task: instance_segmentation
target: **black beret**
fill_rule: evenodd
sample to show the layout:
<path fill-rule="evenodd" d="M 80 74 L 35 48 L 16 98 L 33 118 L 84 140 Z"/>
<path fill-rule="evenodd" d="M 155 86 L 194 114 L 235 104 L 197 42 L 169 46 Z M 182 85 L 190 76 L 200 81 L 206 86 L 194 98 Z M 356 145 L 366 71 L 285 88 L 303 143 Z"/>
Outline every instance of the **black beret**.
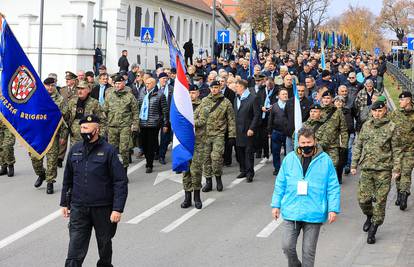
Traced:
<path fill-rule="evenodd" d="M 329 96 L 333 97 L 332 96 L 332 95 L 330 91 L 328 90 L 329 91 L 325 91 L 322 95 L 322 97 Z"/>
<path fill-rule="evenodd" d="M 220 83 L 217 81 L 213 81 L 210 85 L 210 87 L 219 86 L 220 86 Z"/>
<path fill-rule="evenodd" d="M 260 75 L 255 75 L 254 78 L 256 81 L 260 81 L 266 78 L 266 76 L 262 74 L 258 74 Z"/>
<path fill-rule="evenodd" d="M 56 83 L 55 82 L 54 78 L 48 77 L 50 78 L 47 78 L 42 82 L 46 85 L 48 85 Z"/>
<path fill-rule="evenodd" d="M 119 75 L 115 76 L 114 80 L 113 78 L 114 82 L 121 82 L 125 80 L 123 76 L 122 75 Z"/>
<path fill-rule="evenodd" d="M 315 109 L 321 110 L 323 108 L 318 104 L 313 104 L 310 106 L 310 110 Z"/>
<path fill-rule="evenodd" d="M 385 103 L 382 101 L 377 101 L 373 103 L 371 107 L 371 110 L 375 110 L 380 109 L 384 107 L 385 107 Z"/>
<path fill-rule="evenodd" d="M 168 76 L 165 72 L 161 72 L 158 76 L 158 79 L 165 78 L 163 77 L 168 77 Z"/>
<path fill-rule="evenodd" d="M 176 68 L 171 68 L 170 72 L 173 74 L 176 74 L 177 72 Z"/>
<path fill-rule="evenodd" d="M 124 71 L 120 71 L 119 74 L 120 75 L 125 76 L 123 75 L 128 75 L 128 73 L 127 72 L 123 70 Z"/>
<path fill-rule="evenodd" d="M 88 71 L 85 73 L 85 77 L 94 77 L 94 73 L 92 71 Z"/>
<path fill-rule="evenodd" d="M 329 70 L 323 70 L 321 76 L 324 77 L 330 76 L 331 74 Z"/>
<path fill-rule="evenodd" d="M 199 90 L 198 86 L 193 84 L 190 84 L 189 87 L 189 91 L 195 91 Z"/>
<path fill-rule="evenodd" d="M 84 123 L 100 123 L 100 121 L 99 117 L 93 114 L 89 115 L 85 115 L 79 122 L 80 125 Z"/>
<path fill-rule="evenodd" d="M 412 98 L 412 93 L 407 91 L 402 92 L 399 96 L 399 98 L 406 98 L 407 97 Z"/>
<path fill-rule="evenodd" d="M 193 80 L 204 80 L 204 77 L 199 75 L 195 75 L 193 78 Z"/>

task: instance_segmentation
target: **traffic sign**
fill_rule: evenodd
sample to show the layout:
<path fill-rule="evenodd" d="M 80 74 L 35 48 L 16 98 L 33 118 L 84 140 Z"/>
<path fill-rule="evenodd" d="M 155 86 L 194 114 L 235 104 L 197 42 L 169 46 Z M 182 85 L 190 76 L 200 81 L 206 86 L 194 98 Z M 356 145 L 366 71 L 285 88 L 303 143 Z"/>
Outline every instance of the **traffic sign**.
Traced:
<path fill-rule="evenodd" d="M 408 50 L 413 51 L 414 51 L 414 36 L 408 36 L 407 39 L 407 46 Z"/>
<path fill-rule="evenodd" d="M 313 49 L 315 46 L 315 40 L 311 39 L 309 44 L 311 49 Z"/>
<path fill-rule="evenodd" d="M 142 27 L 141 30 L 141 42 L 144 43 L 154 43 L 154 28 L 146 27 Z"/>
<path fill-rule="evenodd" d="M 377 56 L 378 57 L 380 53 L 380 48 L 378 47 L 377 46 L 374 50 L 375 56 Z"/>
<path fill-rule="evenodd" d="M 218 30 L 217 33 L 217 39 L 219 44 L 226 44 L 230 43 L 230 34 L 229 30 Z"/>
<path fill-rule="evenodd" d="M 256 35 L 256 40 L 259 42 L 261 42 L 265 40 L 265 34 L 262 32 L 258 32 Z"/>

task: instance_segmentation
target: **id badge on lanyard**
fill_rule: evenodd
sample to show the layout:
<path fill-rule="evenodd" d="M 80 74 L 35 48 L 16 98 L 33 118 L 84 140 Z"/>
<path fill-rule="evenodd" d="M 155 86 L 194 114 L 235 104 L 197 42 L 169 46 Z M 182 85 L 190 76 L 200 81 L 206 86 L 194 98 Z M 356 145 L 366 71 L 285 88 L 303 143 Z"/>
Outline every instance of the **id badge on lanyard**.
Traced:
<path fill-rule="evenodd" d="M 308 193 L 308 182 L 304 180 L 300 180 L 299 182 L 298 180 L 297 189 L 297 195 L 306 196 Z"/>

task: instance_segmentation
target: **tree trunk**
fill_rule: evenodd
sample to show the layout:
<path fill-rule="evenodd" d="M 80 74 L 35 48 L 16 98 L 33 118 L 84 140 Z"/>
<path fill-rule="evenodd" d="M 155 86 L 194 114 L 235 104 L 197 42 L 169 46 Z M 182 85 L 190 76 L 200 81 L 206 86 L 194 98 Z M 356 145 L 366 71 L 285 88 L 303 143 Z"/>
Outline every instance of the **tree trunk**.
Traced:
<path fill-rule="evenodd" d="M 398 45 L 400 45 L 401 46 L 403 42 L 404 36 L 405 33 L 403 29 L 397 28 L 396 33 L 396 35 L 398 39 Z"/>
<path fill-rule="evenodd" d="M 302 45 L 301 49 L 307 48 L 308 44 L 309 34 L 309 19 L 307 18 L 304 19 L 303 28 Z"/>

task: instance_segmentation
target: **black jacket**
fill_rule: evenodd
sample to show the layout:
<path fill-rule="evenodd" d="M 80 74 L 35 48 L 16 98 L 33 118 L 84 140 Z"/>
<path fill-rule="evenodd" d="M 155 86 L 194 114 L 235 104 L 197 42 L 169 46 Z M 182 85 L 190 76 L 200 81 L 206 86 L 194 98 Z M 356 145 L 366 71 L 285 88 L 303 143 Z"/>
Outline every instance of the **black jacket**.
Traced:
<path fill-rule="evenodd" d="M 148 120 L 146 121 L 140 120 L 140 127 L 157 128 L 164 127 L 168 127 L 168 105 L 164 94 L 160 93 L 156 87 L 149 97 L 149 103 Z M 141 108 L 146 92 L 146 90 L 142 90 L 138 99 L 138 112 L 140 112 Z"/>
<path fill-rule="evenodd" d="M 224 96 L 230 101 L 233 106 L 235 101 L 236 96 L 235 92 L 230 89 L 231 88 L 226 87 L 224 91 Z"/>
<path fill-rule="evenodd" d="M 351 109 L 345 107 L 341 109 L 345 118 L 345 120 L 347 125 L 348 133 L 349 134 L 355 133 L 355 122 L 353 113 Z"/>
<path fill-rule="evenodd" d="M 123 56 L 120 57 L 118 63 L 120 73 L 122 71 L 128 72 L 129 68 L 129 63 L 127 57 L 123 55 Z"/>
<path fill-rule="evenodd" d="M 92 88 L 90 95 L 93 98 L 99 101 L 99 94 L 100 88 L 100 84 L 96 85 Z M 107 89 L 111 87 L 109 84 L 106 84 L 105 86 L 104 97 L 106 96 L 107 90 Z"/>
<path fill-rule="evenodd" d="M 89 207 L 112 206 L 113 211 L 123 212 L 128 193 L 127 180 L 127 175 L 118 157 L 118 153 L 116 148 L 108 143 L 101 137 L 98 141 L 93 144 L 85 145 L 83 141 L 75 144 L 69 152 L 64 174 L 60 205 L 65 208 L 68 204 L 66 200 L 66 193 L 70 187 L 72 189 L 71 204 Z"/>
<path fill-rule="evenodd" d="M 253 145 L 253 140 L 254 136 L 250 137 L 247 136 L 247 132 L 249 129 L 254 131 L 255 135 L 258 126 L 260 115 L 258 103 L 256 95 L 250 94 L 246 99 L 242 100 L 239 109 L 237 109 L 237 100 L 234 101 L 234 105 L 236 126 L 236 146 L 244 147 L 249 145 Z"/>
<path fill-rule="evenodd" d="M 285 112 L 287 119 L 287 129 L 286 134 L 289 138 L 290 137 L 292 136 L 295 129 L 294 116 L 294 98 L 292 98 L 287 101 L 285 108 Z M 304 97 L 300 102 L 302 114 L 302 122 L 304 122 L 309 118 L 310 108 L 312 104 L 312 103 L 308 98 Z"/>
<path fill-rule="evenodd" d="M 279 107 L 278 103 L 274 103 L 276 104 L 273 104 L 271 109 L 269 113 L 267 131 L 268 129 L 268 134 L 271 134 L 273 130 L 274 130 L 284 133 L 282 134 L 286 134 L 287 130 L 287 117 L 284 111 Z"/>

